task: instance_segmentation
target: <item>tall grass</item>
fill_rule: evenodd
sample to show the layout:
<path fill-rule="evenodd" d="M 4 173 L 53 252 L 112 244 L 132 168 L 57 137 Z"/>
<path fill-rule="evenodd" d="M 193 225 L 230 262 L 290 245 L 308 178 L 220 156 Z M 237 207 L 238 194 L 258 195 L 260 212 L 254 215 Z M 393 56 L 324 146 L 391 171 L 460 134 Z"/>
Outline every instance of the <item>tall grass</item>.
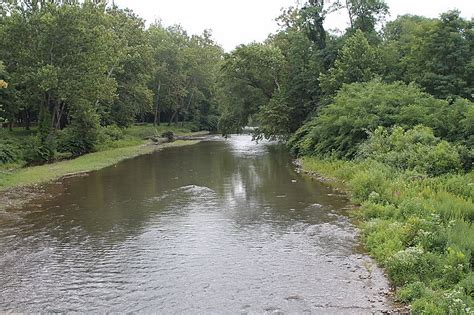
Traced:
<path fill-rule="evenodd" d="M 474 217 L 474 171 L 467 174 L 450 174 L 434 177 L 428 177 L 408 171 L 404 171 L 370 160 L 348 161 L 320 159 L 306 156 L 302 161 L 304 169 L 328 177 L 334 178 L 346 188 L 353 202 L 360 205 L 357 214 L 363 220 L 362 229 L 363 240 L 369 251 L 387 271 L 390 278 L 397 287 L 397 297 L 403 302 L 410 303 L 413 314 L 472 314 L 474 310 L 473 296 L 474 288 L 474 228 L 472 224 Z"/>

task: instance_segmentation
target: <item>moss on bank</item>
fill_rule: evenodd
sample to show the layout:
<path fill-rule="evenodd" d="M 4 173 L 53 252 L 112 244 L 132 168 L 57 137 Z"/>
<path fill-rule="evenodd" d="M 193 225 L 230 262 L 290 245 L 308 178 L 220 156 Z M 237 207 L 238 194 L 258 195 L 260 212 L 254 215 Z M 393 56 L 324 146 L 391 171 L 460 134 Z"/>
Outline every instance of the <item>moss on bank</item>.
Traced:
<path fill-rule="evenodd" d="M 386 165 L 369 160 L 355 161 L 325 160 L 306 156 L 301 162 L 304 170 L 335 179 L 344 185 L 354 203 L 360 205 L 357 215 L 362 219 L 362 239 L 369 251 L 386 270 L 392 282 L 397 288 L 397 298 L 402 302 L 409 303 L 413 314 L 472 314 L 474 310 L 473 298 L 474 286 L 474 229 L 472 225 L 474 218 L 474 172 L 463 174 L 450 174 L 434 177 L 423 176 L 413 172 L 397 170 Z"/>

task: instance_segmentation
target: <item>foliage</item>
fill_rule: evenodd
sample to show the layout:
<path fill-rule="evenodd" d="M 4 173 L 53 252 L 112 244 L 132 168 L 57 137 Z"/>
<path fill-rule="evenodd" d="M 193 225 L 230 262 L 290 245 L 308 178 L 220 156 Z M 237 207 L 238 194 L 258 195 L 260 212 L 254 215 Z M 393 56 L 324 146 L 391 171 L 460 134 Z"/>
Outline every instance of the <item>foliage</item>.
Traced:
<path fill-rule="evenodd" d="M 440 98 L 455 98 L 460 96 L 472 100 L 474 71 L 472 60 L 474 45 L 473 21 L 462 19 L 458 11 L 450 11 L 441 15 L 440 19 L 431 19 L 415 16 L 405 15 L 388 24 L 385 31 L 387 40 L 384 44 L 384 51 L 390 51 L 391 58 L 385 60 L 389 69 L 387 75 L 396 80 L 402 80 L 406 82 L 415 82 L 426 89 L 430 94 Z"/>
<path fill-rule="evenodd" d="M 320 76 L 320 82 L 322 93 L 327 97 L 331 97 L 341 88 L 344 83 L 362 82 L 366 82 L 375 78 L 380 69 L 379 55 L 374 47 L 370 45 L 362 31 L 357 30 L 345 43 L 340 52 L 340 54 L 333 67 L 327 73 Z"/>
<path fill-rule="evenodd" d="M 356 83 L 344 86 L 334 99 L 333 103 L 322 109 L 309 125 L 314 127 L 302 127 L 306 132 L 297 134 L 304 135 L 302 139 L 292 139 L 292 150 L 297 153 L 327 155 L 333 155 L 337 157 L 350 158 L 355 156 L 359 145 L 366 140 L 379 126 L 388 127 L 399 126 L 406 129 L 414 127 L 420 123 L 433 129 L 436 136 L 449 139 L 457 138 L 467 141 L 472 137 L 470 130 L 464 131 L 458 127 L 459 122 L 458 117 L 469 117 L 473 104 L 457 107 L 450 106 L 448 102 L 435 99 L 415 86 L 398 83 L 387 84 L 379 81 L 372 81 L 367 83 Z M 445 144 L 440 144 L 439 150 L 444 150 L 448 148 Z"/>
<path fill-rule="evenodd" d="M 405 132 L 403 128 L 397 127 L 390 131 L 383 127 L 379 127 L 361 147 L 359 153 L 360 158 L 369 158 L 393 167 L 403 170 L 412 170 L 422 174 L 427 174 L 433 176 L 460 171 L 461 167 L 461 160 L 456 148 L 446 141 L 442 141 L 434 136 L 432 129 L 420 125 Z"/>
<path fill-rule="evenodd" d="M 69 152 L 74 156 L 79 156 L 93 151 L 94 147 L 97 142 L 99 135 L 99 116 L 91 109 L 78 113 L 74 118 L 71 125 L 63 130 L 62 135 L 62 139 L 60 140 L 61 152 Z"/>
<path fill-rule="evenodd" d="M 411 310 L 415 313 L 426 312 L 444 314 L 456 309 L 459 314 L 469 313 L 468 309 L 473 307 L 472 286 L 474 259 L 474 228 L 472 224 L 474 217 L 474 190 L 471 185 L 474 181 L 474 173 L 433 177 L 419 177 L 411 172 L 392 167 L 382 163 L 361 159 L 357 161 L 325 160 L 305 157 L 302 164 L 305 169 L 317 172 L 321 175 L 336 178 L 345 182 L 353 201 L 362 204 L 357 214 L 365 221 L 363 225 L 363 239 L 371 254 L 386 267 L 389 277 L 397 287 L 397 296 L 402 302 L 411 303 Z M 422 127 L 416 132 L 431 139 L 432 134 Z"/>
<path fill-rule="evenodd" d="M 54 149 L 56 144 L 54 138 L 51 136 L 46 137 L 48 138 L 42 139 L 39 135 L 31 137 L 25 144 L 25 146 L 23 149 L 23 158 L 27 163 L 29 165 L 39 164 L 51 161 L 54 157 L 55 153 Z"/>
<path fill-rule="evenodd" d="M 201 35 L 188 36 L 179 26 L 165 28 L 158 24 L 146 30 L 144 21 L 129 10 L 110 5 L 103 1 L 51 1 L 42 3 L 23 1 L 16 1 L 2 7 L 0 22 L 0 83 L 0 120 L 7 123 L 10 129 L 17 125 L 30 129 L 32 125 L 39 124 L 38 134 L 42 149 L 49 151 L 47 160 L 42 156 L 38 162 L 52 159 L 55 152 L 55 138 L 59 134 L 59 150 L 75 156 L 91 152 L 100 142 L 99 124 L 126 127 L 138 121 L 151 121 L 164 112 L 173 121 L 194 121 L 198 128 L 214 125 L 218 114 L 212 91 L 217 67 L 222 53 L 221 49 L 211 38 L 210 32 L 206 31 Z M 159 81 L 162 87 L 160 96 L 155 86 Z M 155 101 L 161 105 L 154 108 Z"/>
<path fill-rule="evenodd" d="M 21 155 L 20 148 L 16 145 L 14 140 L 9 139 L 2 139 L 0 142 L 0 164 L 7 164 L 14 163 L 21 159 Z"/>

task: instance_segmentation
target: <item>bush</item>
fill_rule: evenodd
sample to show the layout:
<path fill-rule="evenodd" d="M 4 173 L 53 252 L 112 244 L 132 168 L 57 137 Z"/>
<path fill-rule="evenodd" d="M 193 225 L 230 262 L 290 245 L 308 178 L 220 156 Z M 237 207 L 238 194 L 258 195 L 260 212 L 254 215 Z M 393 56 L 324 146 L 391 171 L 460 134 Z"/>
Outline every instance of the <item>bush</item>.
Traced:
<path fill-rule="evenodd" d="M 363 235 L 363 239 L 371 254 L 383 264 L 384 264 L 396 253 L 404 249 L 405 247 L 404 232 L 404 226 L 400 223 L 387 220 L 374 219 L 364 224 Z"/>
<path fill-rule="evenodd" d="M 321 160 L 314 157 L 306 157 L 302 159 L 304 168 L 322 175 L 338 178 L 345 183 L 352 192 L 352 201 L 362 204 L 358 213 L 365 221 L 362 226 L 363 240 L 369 251 L 386 269 L 393 282 L 398 288 L 397 296 L 402 302 L 411 303 L 412 314 L 470 314 L 474 308 L 472 298 L 474 283 L 473 269 L 474 265 L 474 229 L 472 225 L 474 218 L 474 172 L 463 174 L 447 174 L 435 177 L 430 177 L 411 170 L 404 170 L 372 160 L 362 159 L 355 161 L 328 159 Z M 417 141 L 408 141 L 427 145 L 436 145 L 439 141 L 432 133 L 423 131 L 425 127 L 421 127 L 423 132 L 414 132 L 411 136 Z M 403 149 L 407 146 L 405 137 L 407 132 L 402 131 L 404 141 L 393 141 Z M 380 141 L 380 148 L 384 148 L 387 144 Z M 380 149 L 376 152 L 385 152 Z M 390 147 L 387 151 L 394 150 Z"/>
<path fill-rule="evenodd" d="M 432 129 L 419 125 L 412 129 L 405 131 L 400 127 L 395 127 L 390 131 L 383 127 L 379 127 L 370 137 L 368 141 L 361 145 L 358 154 L 360 158 L 369 158 L 401 170 L 412 170 L 416 172 L 433 176 L 454 172 L 461 170 L 461 160 L 457 148 L 445 141 L 442 141 L 434 136 Z"/>
<path fill-rule="evenodd" d="M 45 138 L 47 139 L 42 140 L 40 136 L 32 137 L 26 142 L 23 155 L 24 160 L 29 164 L 41 164 L 53 160 L 55 155 L 56 141 L 52 134 Z"/>
<path fill-rule="evenodd" d="M 369 198 L 372 193 L 383 194 L 387 186 L 387 177 L 383 169 L 374 166 L 374 168 L 370 170 L 362 170 L 355 173 L 349 183 L 351 191 L 351 195 L 354 202 L 361 203 Z"/>
<path fill-rule="evenodd" d="M 426 289 L 425 285 L 421 282 L 417 281 L 406 285 L 398 290 L 396 295 L 398 300 L 404 303 L 408 303 L 413 302 L 411 301 L 421 298 L 424 294 L 425 296 Z"/>
<path fill-rule="evenodd" d="M 469 138 L 471 129 L 461 130 L 458 126 L 460 117 L 467 117 L 473 105 L 453 107 L 446 101 L 436 99 L 412 85 L 397 83 L 388 84 L 376 81 L 365 83 L 356 83 L 343 86 L 335 98 L 333 103 L 322 109 L 316 117 L 302 127 L 295 135 L 290 142 L 292 152 L 315 155 L 333 155 L 339 158 L 351 158 L 355 156 L 359 145 L 367 139 L 370 133 L 380 126 L 387 127 L 400 126 L 406 129 L 412 128 L 420 124 L 433 128 L 435 135 L 451 140 L 465 141 Z M 443 144 L 438 150 L 445 152 L 445 148 Z M 460 112 L 455 115 L 448 115 L 454 111 Z M 465 123 L 468 128 L 472 128 Z"/>
<path fill-rule="evenodd" d="M 97 139 L 97 143 L 102 145 L 107 144 L 111 142 L 121 140 L 125 137 L 124 133 L 122 129 L 115 125 L 107 125 L 109 126 L 100 127 L 98 131 Z"/>
<path fill-rule="evenodd" d="M 101 127 L 100 129 L 100 133 L 104 134 L 112 141 L 116 141 L 120 140 L 124 138 L 124 134 L 123 130 L 116 125 L 107 125 L 109 126 Z"/>
<path fill-rule="evenodd" d="M 64 129 L 61 134 L 59 141 L 59 152 L 69 152 L 74 156 L 79 156 L 93 151 L 96 144 L 97 144 L 99 137 L 99 122 L 98 115 L 92 109 L 84 109 L 75 114 L 71 125 Z"/>
<path fill-rule="evenodd" d="M 391 280 L 392 280 L 395 285 L 400 286 L 419 281 L 423 281 L 430 276 L 434 276 L 433 273 L 436 269 L 436 263 L 437 261 L 434 256 L 427 253 L 420 247 L 411 247 L 398 252 L 389 259 L 387 263 L 387 270 Z"/>
<path fill-rule="evenodd" d="M 5 164 L 14 163 L 21 159 L 21 154 L 20 150 L 16 144 L 12 141 L 7 139 L 8 140 L 4 140 L 0 141 L 0 164 Z"/>

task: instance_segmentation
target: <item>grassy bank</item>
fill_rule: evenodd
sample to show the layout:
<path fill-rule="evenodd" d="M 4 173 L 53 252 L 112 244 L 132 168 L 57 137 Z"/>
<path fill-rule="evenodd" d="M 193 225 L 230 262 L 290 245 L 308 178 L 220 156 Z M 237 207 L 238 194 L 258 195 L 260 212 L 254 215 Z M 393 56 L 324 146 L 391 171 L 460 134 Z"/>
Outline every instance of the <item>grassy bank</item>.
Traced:
<path fill-rule="evenodd" d="M 85 155 L 72 160 L 67 160 L 55 163 L 38 166 L 22 168 L 7 171 L 3 170 L 0 176 L 0 191 L 12 188 L 29 185 L 42 183 L 58 179 L 67 175 L 98 170 L 115 164 L 123 160 L 129 159 L 137 156 L 150 153 L 158 149 L 163 148 L 178 146 L 188 145 L 196 143 L 198 141 L 177 141 L 175 142 L 163 144 L 158 146 L 146 143 L 142 144 L 110 149 Z"/>
<path fill-rule="evenodd" d="M 302 169 L 326 177 L 336 179 L 336 183 L 345 187 L 354 203 L 360 206 L 356 213 L 361 219 L 363 241 L 370 252 L 386 270 L 392 282 L 397 288 L 397 298 L 402 302 L 410 304 L 413 314 L 472 314 L 474 310 L 473 298 L 474 286 L 473 264 L 474 260 L 474 229 L 472 225 L 474 218 L 474 172 L 460 175 L 452 174 L 435 177 L 421 176 L 409 171 L 401 171 L 370 160 L 355 161 L 325 160 L 305 156 L 302 160 Z"/>
<path fill-rule="evenodd" d="M 53 163 L 37 166 L 25 167 L 24 163 L 20 161 L 18 163 L 6 165 L 0 165 L 0 191 L 7 190 L 13 188 L 41 183 L 57 179 L 67 175 L 97 170 L 117 163 L 123 160 L 150 153 L 160 148 L 193 144 L 197 141 L 179 141 L 158 145 L 151 145 L 146 138 L 159 135 L 166 131 L 171 131 L 177 135 L 187 135 L 191 134 L 189 129 L 184 127 L 166 126 L 155 127 L 151 125 L 142 125 L 128 128 L 124 131 L 124 135 L 120 140 L 103 142 L 96 146 L 96 152 L 91 153 L 74 159 L 60 161 Z M 20 130 L 15 130 L 7 135 L 21 142 L 23 137 L 30 136 Z"/>

